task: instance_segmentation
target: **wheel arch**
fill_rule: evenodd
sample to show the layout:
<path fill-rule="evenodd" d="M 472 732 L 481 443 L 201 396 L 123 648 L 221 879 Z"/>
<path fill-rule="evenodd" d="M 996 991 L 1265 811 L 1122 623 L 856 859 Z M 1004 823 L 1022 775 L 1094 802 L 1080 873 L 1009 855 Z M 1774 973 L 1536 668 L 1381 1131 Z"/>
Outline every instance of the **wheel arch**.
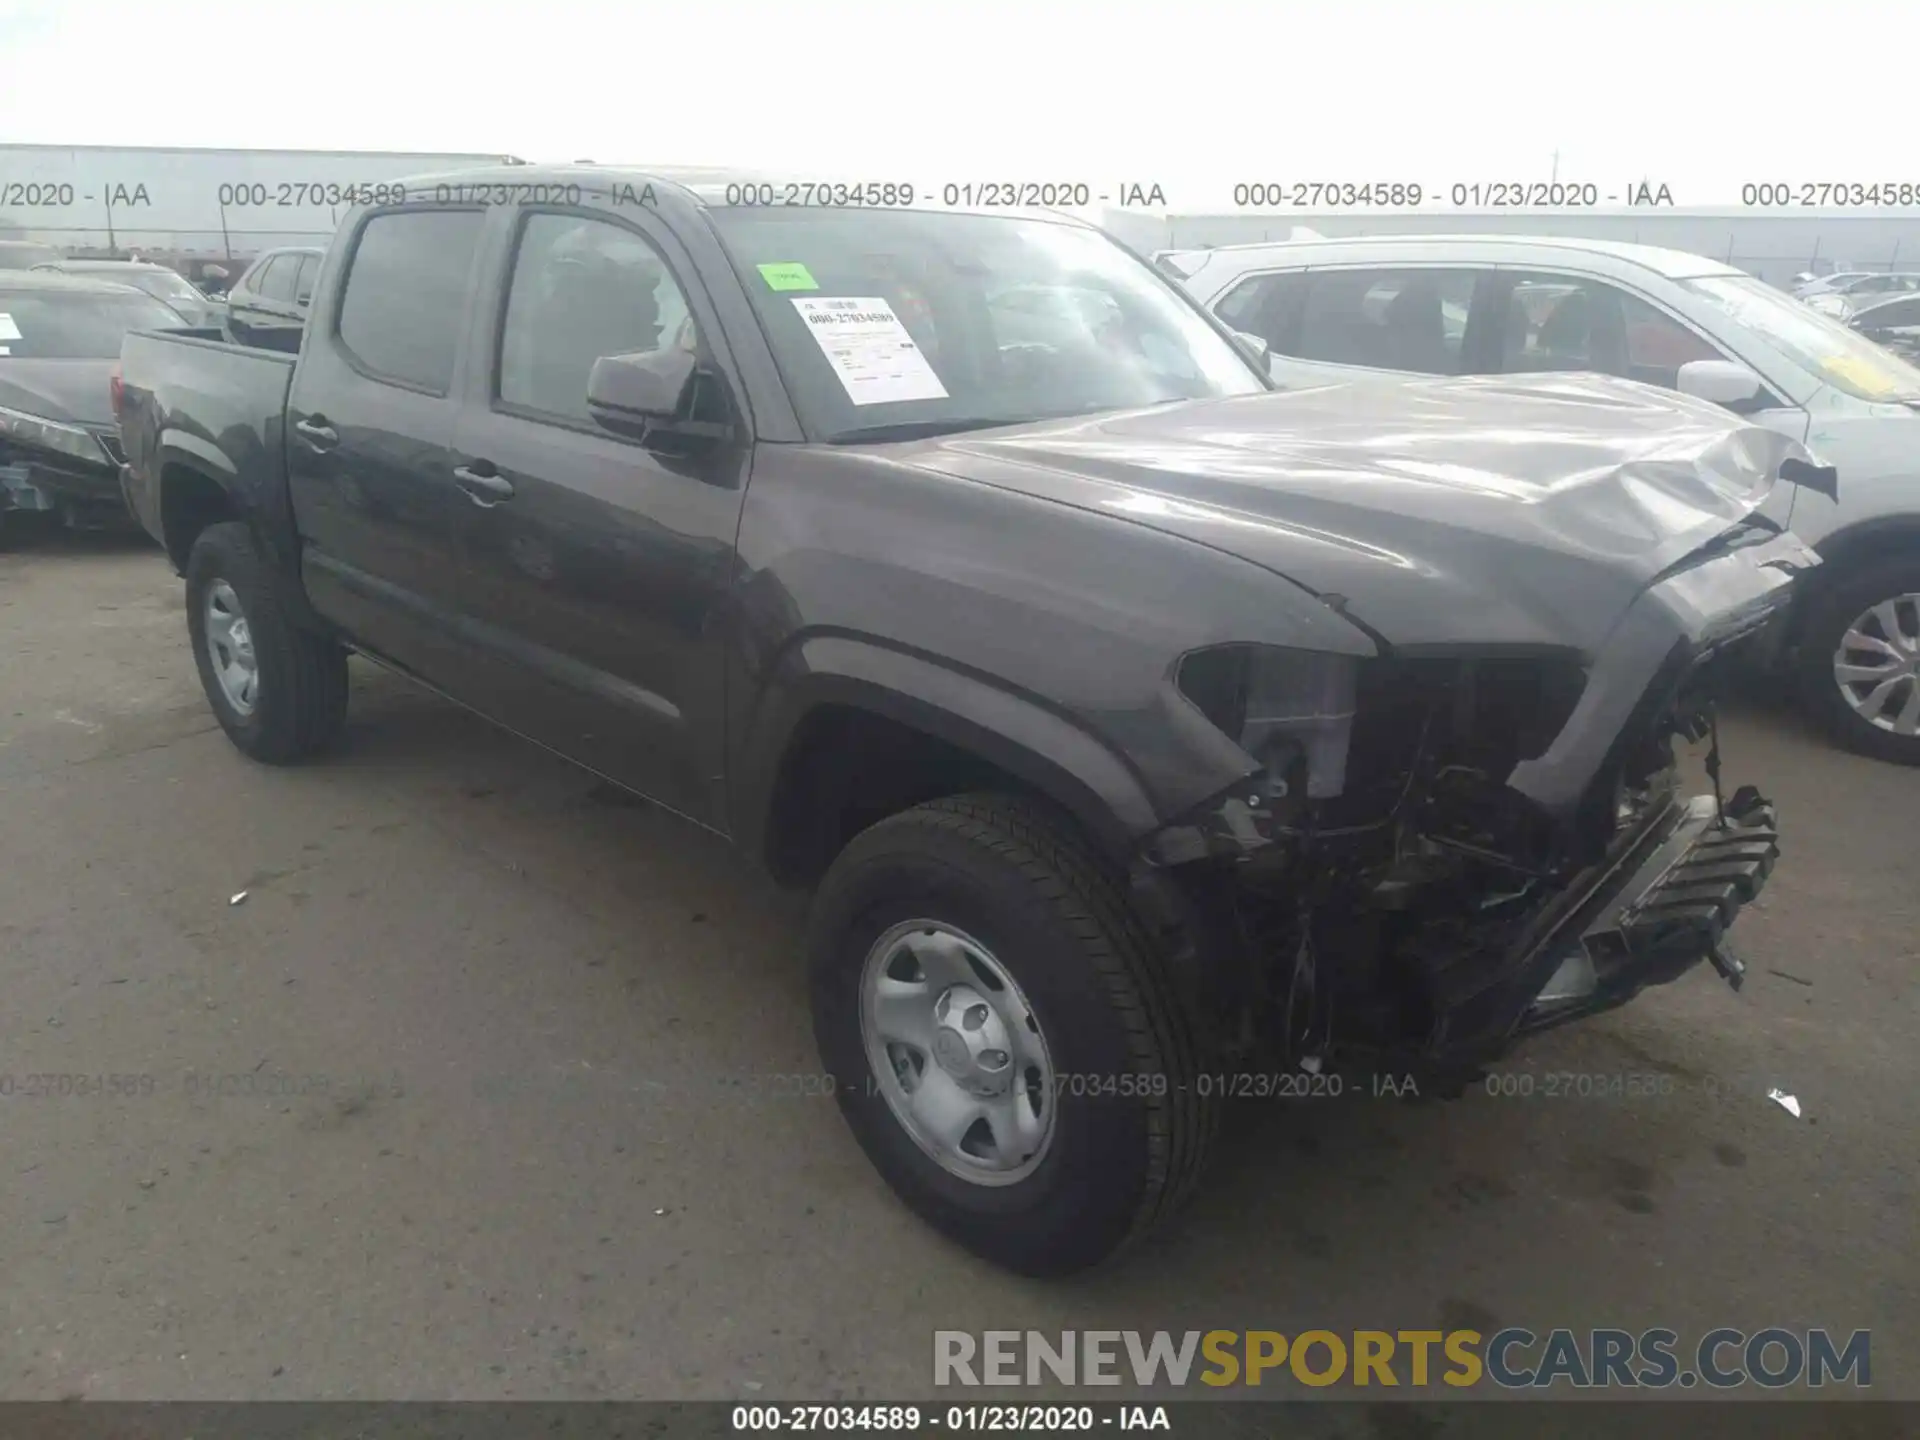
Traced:
<path fill-rule="evenodd" d="M 191 436 L 181 435 L 164 439 L 159 456 L 158 513 L 162 543 L 176 573 L 184 575 L 195 540 L 210 525 L 227 521 L 245 521 L 248 517 L 234 485 L 234 472 L 230 461 L 216 449 Z"/>
<path fill-rule="evenodd" d="M 1879 516 L 1855 523 L 1826 535 L 1812 547 L 1821 558 L 1822 564 L 1814 569 L 1789 618 L 1786 650 L 1798 651 L 1825 596 L 1845 581 L 1862 566 L 1909 553 L 1920 558 L 1920 513 Z"/>
<path fill-rule="evenodd" d="M 1066 813 L 1103 858 L 1123 865 L 1140 838 L 1160 824 L 1160 816 L 1140 777 L 1122 755 L 1084 726 L 1028 696 L 923 656 L 848 636 L 818 636 L 797 645 L 761 691 L 733 750 L 729 791 L 733 830 L 743 848 L 785 881 L 803 880 L 818 873 L 852 834 L 817 831 L 812 842 L 796 844 L 795 824 L 824 824 L 819 807 L 839 801 L 832 787 L 842 776 L 875 777 L 871 765 L 934 763 L 943 773 L 927 776 L 932 793 L 917 793 L 905 775 L 892 809 L 948 794 L 994 786 L 1026 794 Z M 823 774 L 821 747 L 831 749 L 845 770 Z M 870 744 L 875 735 L 894 737 L 896 749 Z M 890 796 L 882 783 L 876 801 Z"/>

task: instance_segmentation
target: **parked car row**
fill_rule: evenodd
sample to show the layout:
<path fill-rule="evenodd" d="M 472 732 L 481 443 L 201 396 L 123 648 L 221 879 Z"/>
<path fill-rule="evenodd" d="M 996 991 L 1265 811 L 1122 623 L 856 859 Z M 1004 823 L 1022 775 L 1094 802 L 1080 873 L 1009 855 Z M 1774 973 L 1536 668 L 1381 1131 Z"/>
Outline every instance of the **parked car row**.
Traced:
<path fill-rule="evenodd" d="M 61 261 L 62 257 L 59 251 L 50 246 L 34 242 L 0 240 L 0 272 L 12 270 L 27 270 L 41 264 Z"/>
<path fill-rule="evenodd" d="M 0 540 L 4 540 L 10 517 L 45 516 L 79 528 L 117 528 L 134 523 L 118 481 L 122 458 L 109 390 L 126 333 L 136 329 L 191 331 L 273 349 L 296 351 L 321 251 L 309 248 L 280 249 L 259 255 L 226 300 L 212 299 L 169 267 L 141 261 L 66 259 L 47 246 L 0 242 Z"/>
<path fill-rule="evenodd" d="M 1794 292 L 1796 297 L 1823 314 L 1846 322 L 1861 309 L 1886 299 L 1920 292 L 1920 273 L 1896 272 L 1841 272 L 1798 287 Z"/>
<path fill-rule="evenodd" d="M 169 267 L 141 261 L 63 259 L 34 266 L 37 271 L 87 277 L 132 286 L 167 304 L 189 326 L 219 325 L 225 309 Z"/>
<path fill-rule="evenodd" d="M 1596 371 L 1710 401 L 1756 425 L 1803 442 L 1842 477 L 1835 494 L 1777 486 L 1762 513 L 1815 546 L 1829 562 L 1801 591 L 1774 655 L 1844 742 L 1866 754 L 1920 764 L 1920 371 L 1909 360 L 1727 265 L 1683 253 L 1607 242 L 1480 235 L 1352 239 L 1227 247 L 1174 258 L 1187 289 L 1222 320 L 1266 344 L 1275 381 L 1290 387 L 1411 375 L 1526 375 Z M 1881 331 L 1913 333 L 1911 310 L 1887 312 Z"/>
<path fill-rule="evenodd" d="M 1209 309 L 1098 230 L 1053 214 L 730 206 L 727 187 L 619 171 L 591 179 L 652 194 L 649 206 L 359 206 L 315 265 L 279 258 L 235 288 L 233 315 L 279 295 L 310 317 L 296 355 L 187 330 L 128 335 L 117 389 L 127 500 L 184 579 L 189 640 L 211 711 L 239 751 L 269 764 L 301 761 L 342 734 L 354 650 L 724 837 L 778 878 L 815 890 L 807 942 L 814 1035 L 847 1123 L 883 1177 L 929 1223 L 1008 1267 L 1052 1275 L 1092 1264 L 1166 1219 L 1193 1188 L 1235 1078 L 1395 1069 L 1447 1094 L 1522 1036 L 1610 1009 L 1705 962 L 1740 984 L 1723 932 L 1766 883 L 1779 844 L 1773 809 L 1750 784 L 1689 795 L 1673 757 L 1677 737 L 1717 741 L 1713 704 L 1744 654 L 1800 609 L 1794 597 L 1828 567 L 1774 517 L 1834 481 L 1776 409 L 1815 401 L 1786 350 L 1711 354 L 1655 300 L 1633 312 L 1598 286 L 1649 265 L 1499 267 L 1374 251 L 1248 268 L 1261 293 Z M 1896 362 L 1843 331 L 1836 381 L 1870 392 Z M 1744 317 L 1758 302 L 1706 273 L 1697 312 Z M 581 171 L 467 176 L 561 196 Z M 1345 384 L 1360 368 L 1427 371 L 1391 384 Z M 1658 386 L 1595 372 L 1620 353 Z M 1822 398 L 1821 427 L 1855 418 Z"/>
<path fill-rule="evenodd" d="M 1920 293 L 1886 297 L 1856 310 L 1847 319 L 1849 327 L 1881 346 L 1911 361 L 1920 360 Z"/>
<path fill-rule="evenodd" d="M 161 299 L 129 286 L 32 270 L 0 270 L 0 533 L 21 514 L 47 514 L 84 527 L 127 523 L 128 514 L 119 477 L 123 457 L 110 388 L 128 332 L 180 327 L 183 318 Z"/>

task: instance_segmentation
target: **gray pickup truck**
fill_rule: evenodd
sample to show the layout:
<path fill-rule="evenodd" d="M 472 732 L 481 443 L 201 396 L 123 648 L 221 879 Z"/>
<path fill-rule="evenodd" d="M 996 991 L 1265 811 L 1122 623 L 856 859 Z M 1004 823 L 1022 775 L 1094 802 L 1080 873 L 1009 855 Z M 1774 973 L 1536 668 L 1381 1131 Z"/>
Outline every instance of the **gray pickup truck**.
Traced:
<path fill-rule="evenodd" d="M 1100 231 L 1054 215 L 916 210 L 909 196 L 526 167 L 412 183 L 396 203 L 354 209 L 326 255 L 297 358 L 184 334 L 130 336 L 118 388 L 128 500 L 185 578 L 189 638 L 210 705 L 236 746 L 263 762 L 295 762 L 338 737 L 354 650 L 728 839 L 786 883 L 815 888 L 808 947 L 816 1040 L 843 1114 L 879 1171 L 919 1214 L 972 1249 L 1028 1274 L 1060 1274 L 1098 1261 L 1172 1211 L 1199 1171 L 1223 1105 L 1237 1096 L 1333 1096 L 1383 1068 L 1452 1091 L 1525 1035 L 1610 1008 L 1707 960 L 1740 981 L 1722 936 L 1778 854 L 1773 809 L 1749 786 L 1721 793 L 1713 704 L 1726 669 L 1763 631 L 1815 557 L 1756 512 L 1773 485 L 1809 467 L 1798 443 L 1690 399 L 1599 377 L 1458 380 L 1275 393 L 1252 348 Z M 1712 740 L 1714 794 L 1683 793 L 1674 739 Z"/>

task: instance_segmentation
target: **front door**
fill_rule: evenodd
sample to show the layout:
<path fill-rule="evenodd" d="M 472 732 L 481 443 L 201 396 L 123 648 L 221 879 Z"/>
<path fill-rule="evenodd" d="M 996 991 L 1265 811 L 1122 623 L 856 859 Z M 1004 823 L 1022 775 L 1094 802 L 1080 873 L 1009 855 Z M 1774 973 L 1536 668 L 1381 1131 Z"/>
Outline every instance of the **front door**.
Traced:
<path fill-rule="evenodd" d="M 456 424 L 451 462 L 473 508 L 471 574 L 462 602 L 489 657 L 479 681 L 489 692 L 476 703 L 511 727 L 695 820 L 722 829 L 723 681 L 717 614 L 734 581 L 734 549 L 750 451 L 742 425 L 731 442 L 677 453 L 606 432 L 588 417 L 586 385 L 596 358 L 676 346 L 691 348 L 709 363 L 699 394 L 704 417 L 743 414 L 706 339 L 719 332 L 673 237 L 643 218 L 624 223 L 577 211 L 530 210 L 519 216 L 513 243 L 499 264 L 507 279 L 490 375 L 470 375 Z"/>

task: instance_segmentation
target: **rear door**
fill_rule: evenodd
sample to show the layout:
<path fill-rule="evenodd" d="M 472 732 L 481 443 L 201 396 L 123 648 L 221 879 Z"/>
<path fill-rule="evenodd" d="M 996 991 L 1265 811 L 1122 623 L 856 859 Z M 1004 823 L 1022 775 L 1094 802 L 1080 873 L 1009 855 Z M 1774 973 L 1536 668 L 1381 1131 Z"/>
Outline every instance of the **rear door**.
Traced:
<path fill-rule="evenodd" d="M 473 349 L 491 362 L 470 372 L 453 442 L 453 474 L 468 488 L 473 540 L 466 608 L 487 660 L 478 673 L 487 692 L 475 703 L 515 729 L 697 821 L 722 829 L 723 680 L 716 614 L 734 582 L 734 549 L 750 453 L 749 426 L 710 304 L 684 251 L 668 230 L 646 214 L 532 208 L 515 215 L 493 263 L 500 303 Z M 695 419 L 733 421 L 733 440 L 694 449 L 624 438 L 599 428 L 587 414 L 587 381 L 596 358 L 668 348 L 689 348 L 704 361 Z"/>
<path fill-rule="evenodd" d="M 363 646 L 458 695 L 468 647 L 460 631 L 460 573 L 472 507 L 454 482 L 448 458 L 475 266 L 486 217 L 479 208 L 408 209 L 372 212 L 337 242 L 336 274 L 324 291 L 296 375 L 287 415 L 288 470 L 307 590 L 320 610 Z"/>

